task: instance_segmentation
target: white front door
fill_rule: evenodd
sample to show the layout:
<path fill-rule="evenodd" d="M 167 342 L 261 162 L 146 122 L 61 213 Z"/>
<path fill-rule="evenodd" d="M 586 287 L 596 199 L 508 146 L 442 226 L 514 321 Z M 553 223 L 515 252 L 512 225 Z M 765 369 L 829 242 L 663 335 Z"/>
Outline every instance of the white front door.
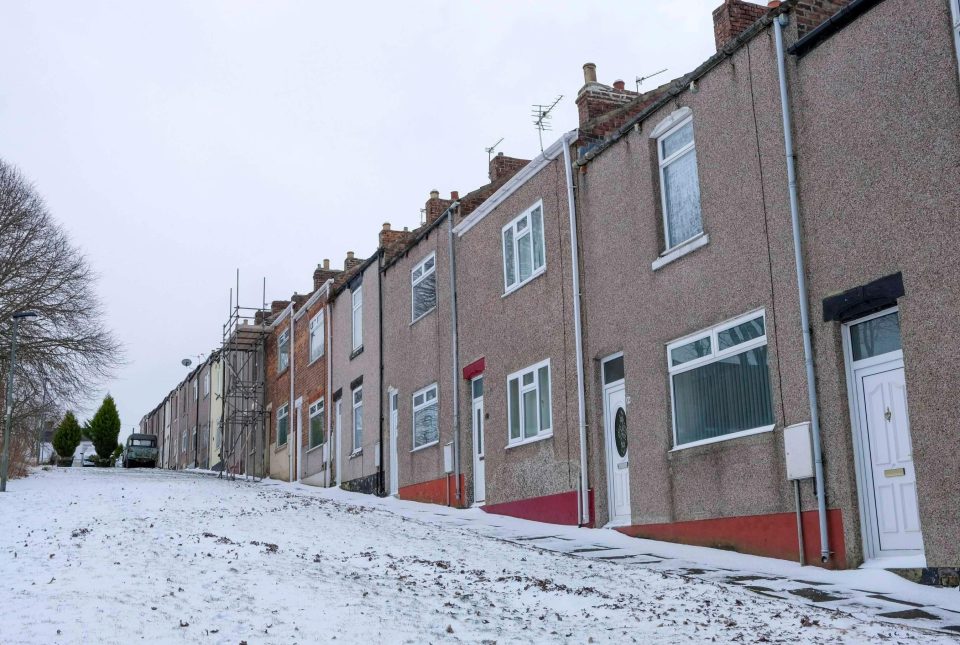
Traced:
<path fill-rule="evenodd" d="M 483 504 L 485 500 L 485 459 L 483 385 L 483 377 L 479 376 L 471 381 L 472 403 L 473 463 L 474 481 L 474 504 Z"/>
<path fill-rule="evenodd" d="M 903 355 L 901 348 L 898 311 L 888 310 L 864 318 L 846 326 L 844 338 L 850 371 L 851 399 L 855 444 L 858 451 L 858 482 L 866 555 L 871 558 L 922 554 L 923 549 L 907 400 Z"/>
<path fill-rule="evenodd" d="M 390 440 L 390 462 L 389 466 L 390 480 L 390 495 L 397 496 L 399 492 L 398 440 L 398 391 L 391 389 L 388 390 L 390 417 L 389 416 Z"/>
<path fill-rule="evenodd" d="M 904 368 L 898 362 L 857 372 L 862 404 L 861 419 L 867 434 L 870 474 L 872 474 L 878 539 L 881 554 L 890 551 L 918 551 L 923 549 L 916 489 L 916 480 L 909 426 Z"/>
<path fill-rule="evenodd" d="M 610 387 L 605 390 L 605 418 L 607 465 L 610 496 L 610 525 L 615 526 L 629 524 L 631 519 L 629 479 L 629 462 L 627 444 L 625 398 L 625 388 L 622 382 L 619 386 Z"/>
<path fill-rule="evenodd" d="M 607 466 L 609 519 L 608 526 L 618 526 L 627 525 L 631 523 L 630 489 L 625 386 L 623 375 L 623 355 L 617 355 L 603 362 L 605 446 Z"/>

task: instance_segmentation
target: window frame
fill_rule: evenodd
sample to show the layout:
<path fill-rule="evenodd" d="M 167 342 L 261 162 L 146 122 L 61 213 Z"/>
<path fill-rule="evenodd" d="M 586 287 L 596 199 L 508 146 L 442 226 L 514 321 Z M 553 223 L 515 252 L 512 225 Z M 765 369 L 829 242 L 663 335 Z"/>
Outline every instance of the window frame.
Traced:
<path fill-rule="evenodd" d="M 313 363 L 320 359 L 325 354 L 325 322 L 324 309 L 322 309 L 310 319 L 308 326 L 308 344 L 309 360 L 308 365 Z M 318 342 L 319 348 L 316 352 L 317 345 L 314 343 L 315 339 L 315 332 L 319 331 Z"/>
<path fill-rule="evenodd" d="M 199 400 L 199 384 L 197 379 L 194 379 L 191 384 L 194 397 L 194 400 L 197 401 Z"/>
<path fill-rule="evenodd" d="M 277 374 L 281 373 L 288 369 L 290 361 L 290 330 L 289 327 L 280 332 L 278 336 L 277 343 Z"/>
<path fill-rule="evenodd" d="M 502 258 L 502 270 L 504 282 L 504 296 L 519 289 L 547 270 L 547 253 L 545 235 L 546 226 L 542 199 L 539 199 L 501 228 L 500 249 Z M 523 220 L 527 220 L 527 226 L 521 236 L 529 234 L 531 238 L 531 254 L 532 270 L 530 276 L 520 281 L 519 258 L 519 252 L 517 226 Z M 541 267 L 536 267 L 534 256 L 533 221 L 532 214 L 538 207 L 540 211 L 541 229 L 541 243 L 543 251 L 543 261 Z M 512 233 L 512 240 L 514 280 L 512 284 L 508 282 L 508 274 L 507 259 L 505 251 L 506 243 L 506 235 L 509 229 Z"/>
<path fill-rule="evenodd" d="M 363 348 L 363 322 L 362 318 L 363 312 L 363 287 L 360 285 L 351 291 L 351 341 L 352 350 L 356 352 Z"/>
<path fill-rule="evenodd" d="M 325 399 L 322 397 L 312 403 L 308 408 L 308 451 L 322 446 L 327 442 L 328 436 L 326 425 L 326 420 Z M 321 422 L 324 441 L 313 445 L 312 428 L 312 421 L 314 417 L 322 415 Z"/>
<path fill-rule="evenodd" d="M 688 154 L 693 154 L 697 173 L 698 190 L 700 181 L 698 161 L 696 155 L 696 131 L 690 142 L 664 159 L 662 144 L 664 140 L 688 124 L 692 126 L 693 118 L 693 113 L 689 109 L 674 117 L 668 117 L 669 122 L 662 122 L 663 131 L 659 125 L 654 131 L 654 135 L 657 152 L 659 184 L 664 238 L 664 250 L 660 255 L 664 255 L 689 243 L 704 233 L 702 213 L 702 204 L 697 204 L 700 211 L 700 232 L 674 244 L 670 244 L 670 232 L 669 215 L 666 197 L 666 191 L 665 172 L 666 168 Z"/>
<path fill-rule="evenodd" d="M 416 315 L 416 286 L 422 282 L 430 275 L 436 276 L 436 251 L 430 253 L 426 256 L 411 269 L 411 324 L 415 323 L 437 309 L 437 285 L 436 278 L 434 281 L 434 305 L 419 316 Z M 428 273 L 425 266 L 431 260 L 433 260 L 433 264 Z M 413 277 L 417 270 L 422 271 L 419 277 Z"/>
<path fill-rule="evenodd" d="M 957 56 L 958 64 L 960 66 L 960 0 L 951 0 L 950 4 L 952 23 L 952 30 L 954 35 L 955 45 L 955 51 Z"/>
<path fill-rule="evenodd" d="M 666 346 L 666 350 L 671 407 L 672 445 L 671 452 L 771 431 L 775 428 L 776 423 L 738 431 L 706 439 L 678 444 L 677 435 L 676 405 L 674 387 L 674 376 L 763 346 L 768 346 L 767 322 L 765 309 L 761 308 L 728 320 L 708 328 L 670 342 Z M 761 317 L 764 327 L 764 334 L 722 350 L 719 349 L 718 335 L 722 332 Z M 672 350 L 704 338 L 709 338 L 711 346 L 710 354 L 673 366 L 671 354 Z"/>
<path fill-rule="evenodd" d="M 506 411 L 507 417 L 506 423 L 508 443 L 506 447 L 511 448 L 547 439 L 553 437 L 553 424 L 554 416 L 552 394 L 553 377 L 550 358 L 544 360 L 507 375 L 506 383 L 507 405 Z M 530 437 L 524 437 L 523 429 L 524 411 L 524 394 L 532 390 L 536 391 L 538 404 L 536 409 L 537 417 L 537 434 Z M 547 396 L 550 413 L 550 426 L 545 429 L 541 429 L 540 407 L 539 403 L 540 395 L 539 370 L 543 367 L 547 367 Z M 514 380 L 518 380 L 518 406 L 520 427 L 518 439 L 512 439 L 511 416 L 511 404 L 510 383 Z M 533 373 L 533 384 L 527 386 L 523 386 L 523 375 Z"/>
<path fill-rule="evenodd" d="M 439 407 L 439 394 L 438 383 L 436 382 L 418 390 L 411 395 L 412 413 L 411 411 L 412 431 L 412 448 L 411 452 L 413 452 L 439 444 L 440 440 Z M 437 439 L 420 445 L 416 445 L 416 412 L 435 405 L 437 409 Z M 415 403 L 416 397 L 424 395 L 424 402 L 419 405 Z M 433 400 L 427 401 L 426 394 L 432 390 L 434 394 Z"/>
<path fill-rule="evenodd" d="M 289 440 L 289 403 L 288 403 L 278 407 L 277 412 L 277 436 L 276 447 L 278 450 L 286 446 Z M 287 422 L 286 430 L 284 436 L 284 442 L 280 444 L 280 435 L 281 423 L 285 418 Z"/>
<path fill-rule="evenodd" d="M 203 395 L 204 399 L 208 398 L 210 394 L 210 384 L 211 378 L 209 369 L 204 371 L 203 380 Z"/>
<path fill-rule="evenodd" d="M 362 451 L 363 429 L 362 417 L 363 413 L 363 386 L 360 385 L 351 391 L 352 410 L 351 429 L 352 454 L 357 454 Z M 360 421 L 359 428 L 359 439 L 358 436 L 358 420 Z M 360 397 L 358 403 L 357 395 Z"/>

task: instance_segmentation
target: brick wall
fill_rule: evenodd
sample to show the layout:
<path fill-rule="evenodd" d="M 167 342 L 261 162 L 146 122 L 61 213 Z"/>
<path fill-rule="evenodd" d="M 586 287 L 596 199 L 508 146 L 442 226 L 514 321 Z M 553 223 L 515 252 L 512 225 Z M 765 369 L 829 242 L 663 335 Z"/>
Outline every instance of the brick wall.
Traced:
<path fill-rule="evenodd" d="M 508 179 L 514 175 L 530 162 L 530 160 L 508 157 L 501 152 L 491 159 L 489 166 L 489 171 L 488 175 L 491 182 L 495 183 Z"/>
<path fill-rule="evenodd" d="M 762 16 L 768 9 L 764 6 L 740 0 L 725 0 L 723 4 L 713 11 L 715 43 L 718 51 L 729 41 L 740 35 Z"/>
<path fill-rule="evenodd" d="M 798 36 L 802 37 L 818 26 L 848 4 L 851 0 L 799 0 L 794 7 L 793 12 L 797 22 Z"/>

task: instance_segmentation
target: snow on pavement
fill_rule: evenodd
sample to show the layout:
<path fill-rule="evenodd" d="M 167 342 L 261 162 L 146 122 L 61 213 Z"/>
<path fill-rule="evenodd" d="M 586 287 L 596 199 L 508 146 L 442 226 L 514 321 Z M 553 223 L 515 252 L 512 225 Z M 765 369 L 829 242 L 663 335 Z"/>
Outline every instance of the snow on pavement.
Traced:
<path fill-rule="evenodd" d="M 195 474 L 140 470 L 70 468 L 44 471 L 14 482 L 0 500 L 0 643 L 128 643 L 137 641 L 225 643 L 404 642 L 640 642 L 892 642 L 957 643 L 951 636 L 909 627 L 858 619 L 848 614 L 762 597 L 733 585 L 550 552 L 429 519 L 431 514 L 398 513 L 385 505 L 287 486 L 226 481 Z"/>

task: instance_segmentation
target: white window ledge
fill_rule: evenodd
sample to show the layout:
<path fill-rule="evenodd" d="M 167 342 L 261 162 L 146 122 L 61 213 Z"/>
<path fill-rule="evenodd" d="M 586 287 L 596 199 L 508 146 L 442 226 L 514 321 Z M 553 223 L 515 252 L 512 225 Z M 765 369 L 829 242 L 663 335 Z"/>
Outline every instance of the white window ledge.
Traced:
<path fill-rule="evenodd" d="M 689 448 L 716 443 L 773 431 L 776 424 L 727 434 L 716 437 L 687 443 L 675 447 L 669 452 L 678 452 Z"/>
<path fill-rule="evenodd" d="M 306 454 L 312 453 L 318 449 L 322 448 L 325 444 L 326 443 L 322 443 L 307 449 Z"/>
<path fill-rule="evenodd" d="M 437 310 L 437 305 L 431 308 L 422 314 L 418 317 L 411 321 L 410 325 L 411 327 L 421 320 L 428 316 L 431 313 Z"/>
<path fill-rule="evenodd" d="M 413 448 L 410 452 L 412 453 L 416 452 L 435 446 L 439 445 L 439 439 L 432 442 L 424 444 L 424 445 Z"/>
<path fill-rule="evenodd" d="M 666 251 L 653 261 L 651 268 L 655 271 L 668 264 L 708 244 L 709 242 L 709 235 L 705 233 L 701 233 Z"/>
<path fill-rule="evenodd" d="M 514 284 L 506 289 L 504 293 L 500 297 L 505 298 L 528 284 L 541 275 L 545 274 L 546 270 L 546 263 L 542 267 L 536 270 L 525 280 Z"/>
<path fill-rule="evenodd" d="M 353 451 L 348 455 L 348 459 L 352 459 L 361 455 L 363 451 L 362 448 L 360 448 Z"/>
<path fill-rule="evenodd" d="M 506 449 L 514 448 L 549 439 L 553 437 L 552 431 L 542 433 L 530 438 L 510 443 L 506 447 Z"/>

